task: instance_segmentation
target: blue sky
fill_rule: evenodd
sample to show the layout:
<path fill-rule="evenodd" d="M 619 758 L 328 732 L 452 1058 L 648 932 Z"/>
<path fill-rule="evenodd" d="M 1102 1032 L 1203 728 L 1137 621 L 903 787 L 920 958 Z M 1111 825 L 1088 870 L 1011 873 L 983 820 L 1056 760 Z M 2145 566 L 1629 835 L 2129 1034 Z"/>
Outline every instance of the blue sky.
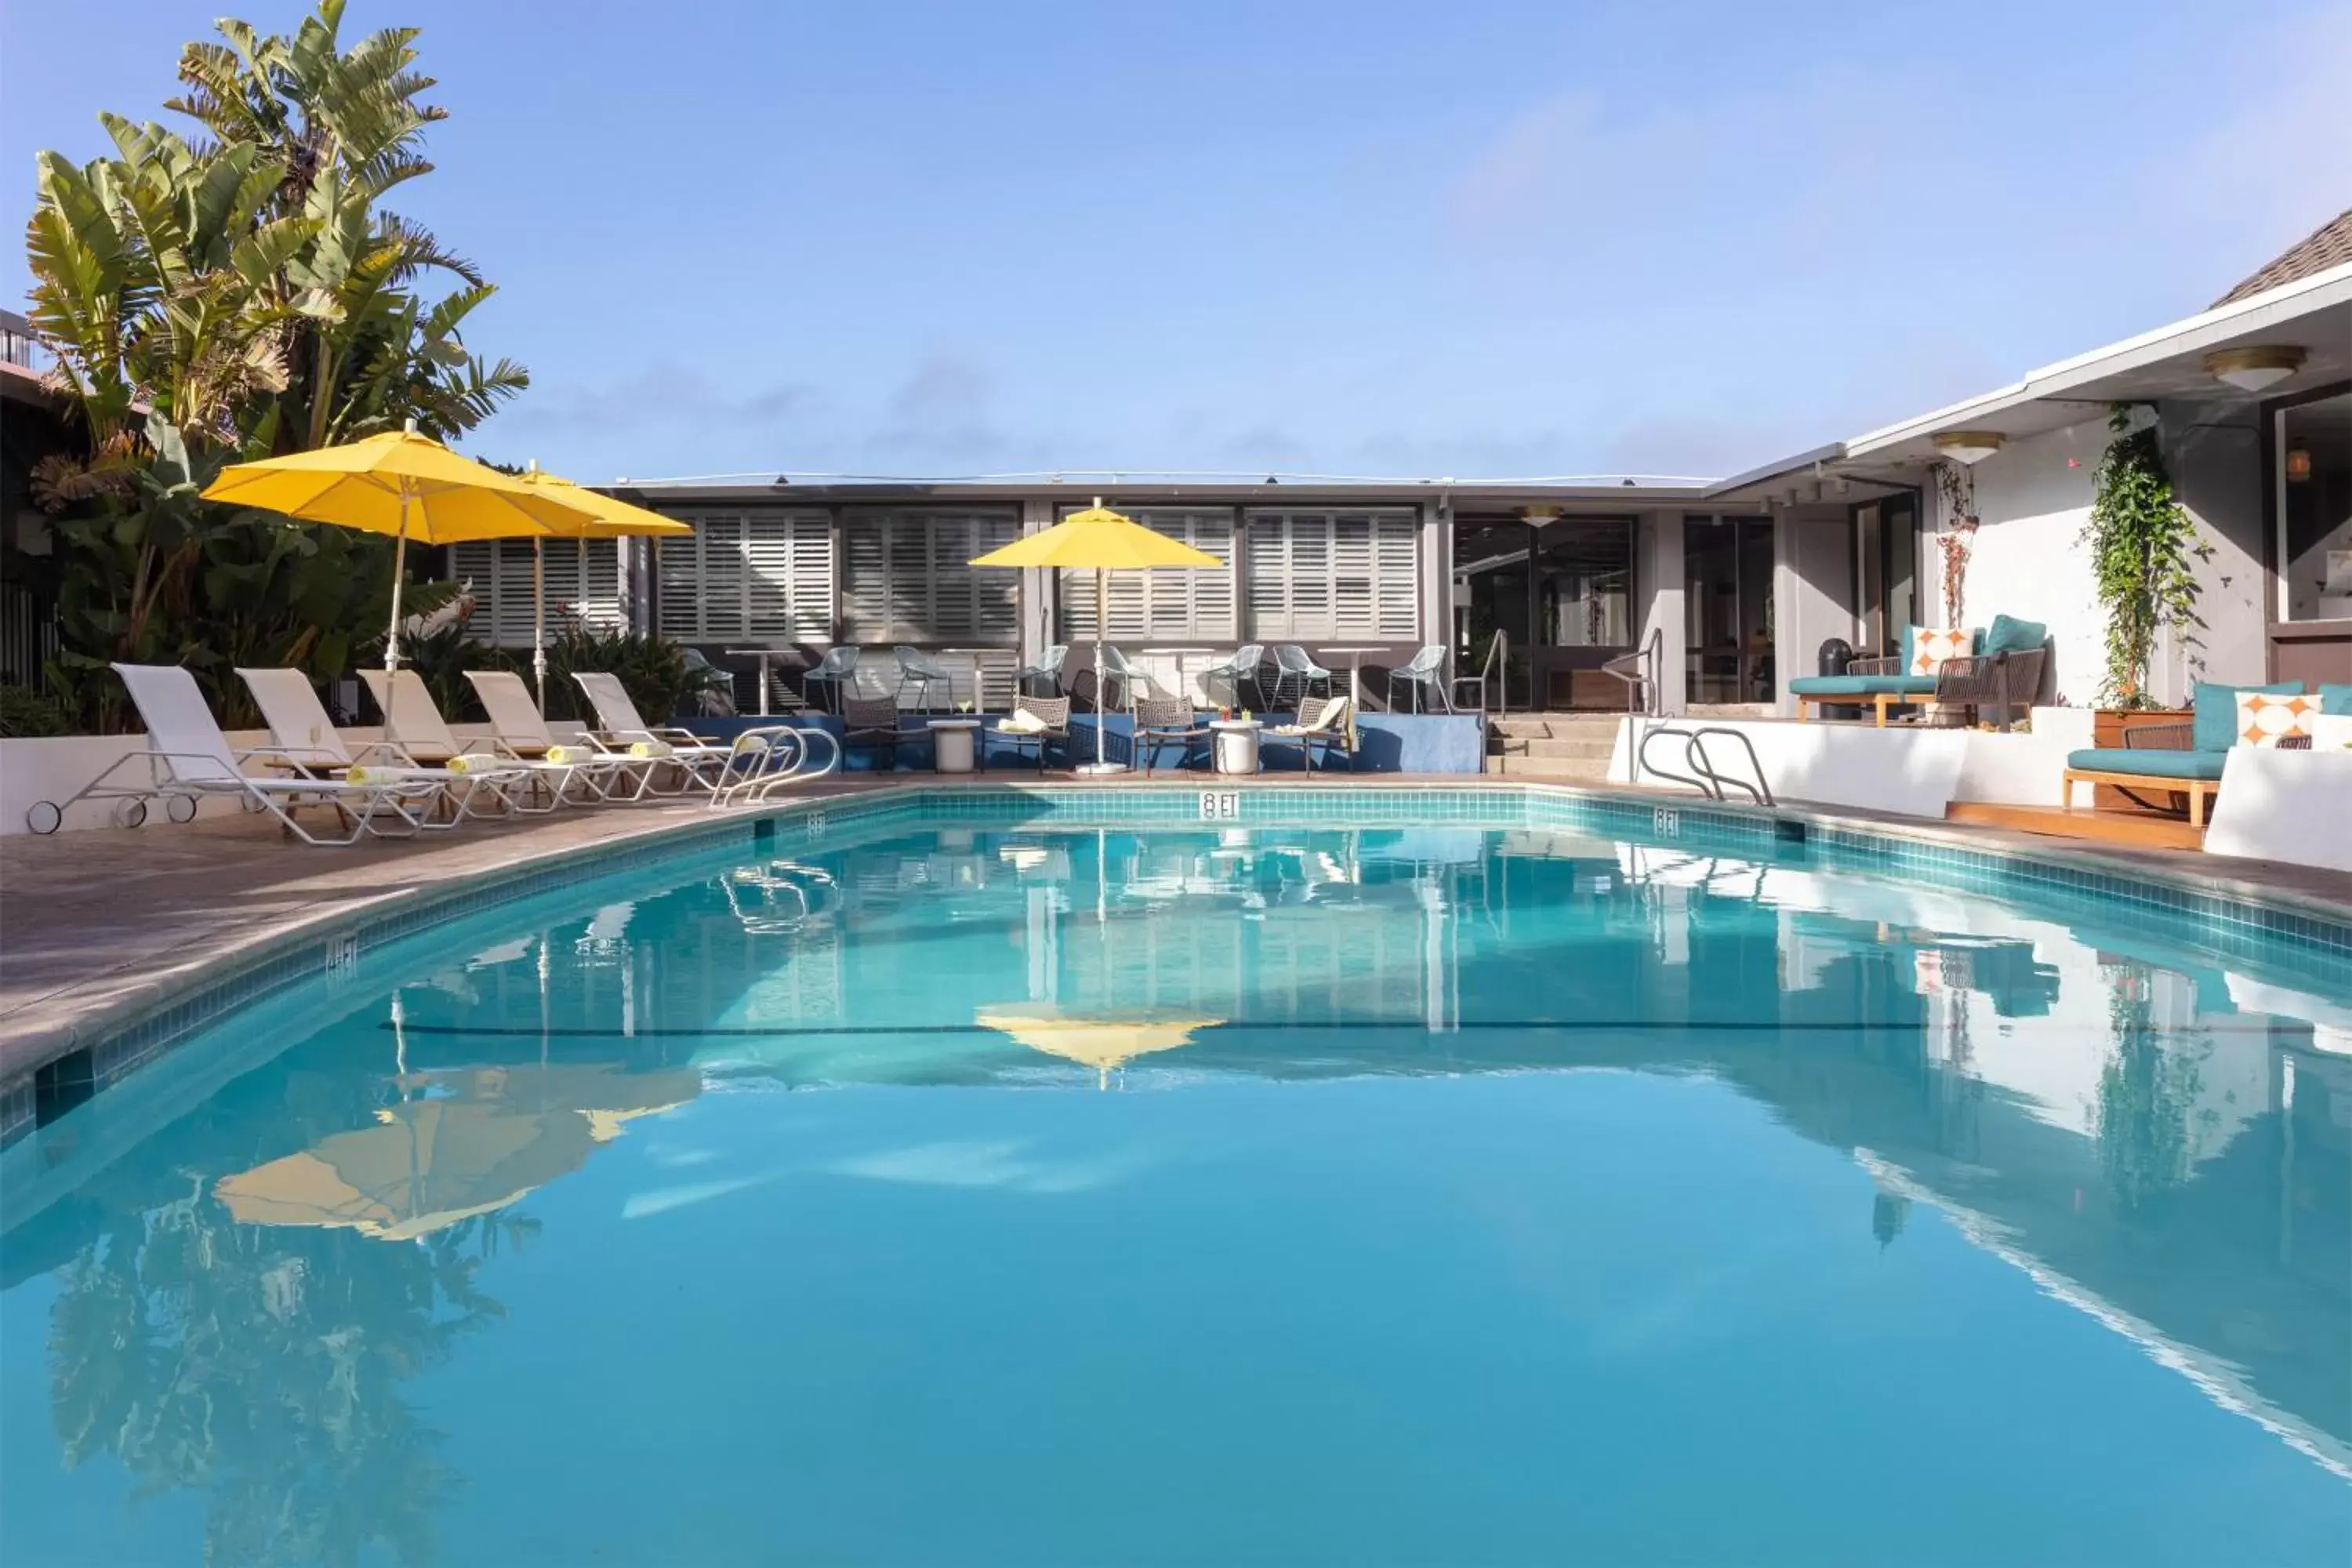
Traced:
<path fill-rule="evenodd" d="M 441 168 L 402 200 L 503 287 L 469 336 L 478 351 L 523 359 L 537 384 L 472 446 L 592 480 L 775 469 L 941 475 L 1092 467 L 1481 477 L 1605 472 L 1718 474 L 1938 405 L 2052 360 L 2187 314 L 2352 200 L 2352 5 L 2279 4 L 1831 5 L 1426 3 L 635 5 L 353 0 L 346 30 L 412 23 L 450 117 L 430 147 Z M 179 49 L 225 8 L 277 29 L 301 14 L 284 0 L 112 0 L 100 47 L 79 7 L 14 4 L 0 23 L 0 161 L 15 211 L 30 210 L 36 149 L 99 153 L 98 110 L 153 115 Z M 6 292 L 27 283 L 12 247 Z"/>

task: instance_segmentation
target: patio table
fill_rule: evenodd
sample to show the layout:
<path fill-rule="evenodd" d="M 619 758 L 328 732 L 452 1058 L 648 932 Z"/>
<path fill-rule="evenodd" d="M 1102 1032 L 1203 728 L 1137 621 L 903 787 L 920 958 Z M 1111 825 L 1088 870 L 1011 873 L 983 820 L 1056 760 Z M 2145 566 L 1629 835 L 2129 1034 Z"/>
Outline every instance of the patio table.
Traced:
<path fill-rule="evenodd" d="M 1214 647 L 1193 646 L 1181 647 L 1148 647 L 1138 650 L 1145 656 L 1171 658 L 1173 661 L 1176 674 L 1177 694 L 1193 701 L 1198 700 L 1189 682 L 1183 661 L 1189 657 L 1215 653 Z"/>
<path fill-rule="evenodd" d="M 791 648 L 763 647 L 722 649 L 723 656 L 730 658 L 753 658 L 757 662 L 758 693 L 757 714 L 761 717 L 772 716 L 770 679 L 772 659 L 780 655 L 793 656 L 796 662 L 802 662 Z"/>
<path fill-rule="evenodd" d="M 1358 720 L 1361 710 L 1360 695 L 1360 660 L 1363 654 L 1385 652 L 1384 647 L 1318 647 L 1317 652 L 1322 655 L 1344 655 L 1349 658 L 1349 706 L 1348 721 L 1349 742 L 1352 752 L 1356 740 Z"/>
<path fill-rule="evenodd" d="M 943 773 L 966 773 L 973 771 L 977 741 L 982 726 L 981 721 L 974 719 L 934 719 L 929 724 L 933 742 L 935 771 Z"/>
<path fill-rule="evenodd" d="M 1213 733 L 1213 770 L 1220 774 L 1253 774 L 1260 771 L 1259 737 L 1263 726 L 1260 721 L 1253 720 L 1214 720 L 1207 726 Z"/>

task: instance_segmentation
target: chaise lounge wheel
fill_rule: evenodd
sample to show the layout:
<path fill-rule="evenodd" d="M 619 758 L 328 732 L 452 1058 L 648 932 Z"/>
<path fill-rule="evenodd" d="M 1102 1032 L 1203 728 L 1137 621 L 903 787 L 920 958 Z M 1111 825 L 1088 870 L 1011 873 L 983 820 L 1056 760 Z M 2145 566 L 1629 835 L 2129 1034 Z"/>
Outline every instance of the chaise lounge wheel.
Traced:
<path fill-rule="evenodd" d="M 36 835 L 46 836 L 53 834 L 61 827 L 62 815 L 60 807 L 53 802 L 44 800 L 36 803 L 26 811 L 26 824 L 29 830 Z"/>
<path fill-rule="evenodd" d="M 148 816 L 148 808 L 144 799 L 127 798 L 118 803 L 113 814 L 117 826 L 126 828 L 135 828 L 142 825 Z"/>
<path fill-rule="evenodd" d="M 194 795 L 173 795 L 166 797 L 166 810 L 169 820 L 176 824 L 184 824 L 193 821 L 197 812 L 198 802 Z"/>

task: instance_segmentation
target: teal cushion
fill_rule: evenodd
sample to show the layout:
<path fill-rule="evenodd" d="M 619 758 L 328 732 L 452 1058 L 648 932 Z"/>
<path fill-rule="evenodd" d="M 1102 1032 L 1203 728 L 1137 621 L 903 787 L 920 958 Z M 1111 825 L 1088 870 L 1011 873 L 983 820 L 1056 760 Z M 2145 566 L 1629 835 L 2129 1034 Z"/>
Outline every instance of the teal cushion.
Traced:
<path fill-rule="evenodd" d="M 2333 683 L 2322 682 L 2317 685 L 2316 693 L 2320 699 L 2322 713 L 2331 715 L 2342 715 L 2352 714 L 2352 683 Z"/>
<path fill-rule="evenodd" d="M 2042 649 L 2047 638 L 2047 628 L 2044 624 L 2023 620 L 2000 615 L 1995 616 L 1980 645 L 1980 651 L 1988 656 L 2009 652 L 2023 652 Z"/>
<path fill-rule="evenodd" d="M 2151 748 L 2097 748 L 2069 752 L 2066 766 L 2078 771 L 2138 774 L 2158 778 L 2220 780 L 2227 760 L 2227 751 L 2183 751 Z"/>
<path fill-rule="evenodd" d="M 2301 694 L 2303 685 L 2298 681 L 2288 681 L 2262 686 L 2235 687 L 2201 681 L 2195 686 L 2192 742 L 2197 751 L 2226 751 L 2237 741 L 2236 695 L 2241 691 L 2282 695 Z"/>
<path fill-rule="evenodd" d="M 1847 676 L 1799 678 L 1789 682 L 1789 690 L 1797 695 L 1837 697 L 1874 696 L 1882 694 L 1929 696 L 1935 692 L 1937 682 L 1933 677 L 1879 675 L 1851 675 Z"/>

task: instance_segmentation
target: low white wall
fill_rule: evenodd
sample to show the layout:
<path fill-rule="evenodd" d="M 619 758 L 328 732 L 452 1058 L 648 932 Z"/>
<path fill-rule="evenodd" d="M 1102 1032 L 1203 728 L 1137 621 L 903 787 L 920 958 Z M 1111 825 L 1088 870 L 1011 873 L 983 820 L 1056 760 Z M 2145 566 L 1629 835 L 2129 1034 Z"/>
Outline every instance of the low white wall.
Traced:
<path fill-rule="evenodd" d="M 147 745 L 144 734 L 0 739 L 0 835 L 29 833 L 26 814 L 37 802 L 62 803 L 110 764 Z M 62 832 L 114 826 L 113 801 L 82 802 L 65 813 Z M 243 750 L 270 743 L 267 731 L 229 731 L 231 748 Z M 199 816 L 233 815 L 237 809 L 236 801 L 225 796 L 199 801 Z M 341 731 L 349 745 L 381 739 L 380 728 L 363 727 Z M 110 784 L 131 785 L 144 777 L 144 766 L 125 767 Z M 472 739 L 491 733 L 487 724 L 453 725 L 458 738 Z M 148 826 L 164 826 L 167 819 L 160 803 L 151 803 Z M 577 732 L 579 725 L 558 722 L 551 725 L 558 733 Z"/>
<path fill-rule="evenodd" d="M 2237 745 L 2229 752 L 2221 793 L 2214 804 L 2204 847 L 2208 852 L 2352 872 L 2352 751 L 2295 752 Z"/>
<path fill-rule="evenodd" d="M 1941 820 L 1953 800 L 2055 807 L 2061 804 L 2066 753 L 2091 745 L 2094 716 L 2090 710 L 2035 709 L 2028 733 L 1817 722 L 1707 721 L 1748 737 L 1775 798 L 1878 810 Z M 1622 721 L 1611 761 L 1610 782 L 1630 784 L 1639 719 Z M 1708 756 L 1719 773 L 1745 772 L 1746 759 L 1735 742 L 1717 739 L 1708 744 Z M 1653 744 L 1652 761 L 1682 769 L 1684 745 L 1668 738 Z M 1643 784 L 1686 789 L 1647 776 Z"/>

